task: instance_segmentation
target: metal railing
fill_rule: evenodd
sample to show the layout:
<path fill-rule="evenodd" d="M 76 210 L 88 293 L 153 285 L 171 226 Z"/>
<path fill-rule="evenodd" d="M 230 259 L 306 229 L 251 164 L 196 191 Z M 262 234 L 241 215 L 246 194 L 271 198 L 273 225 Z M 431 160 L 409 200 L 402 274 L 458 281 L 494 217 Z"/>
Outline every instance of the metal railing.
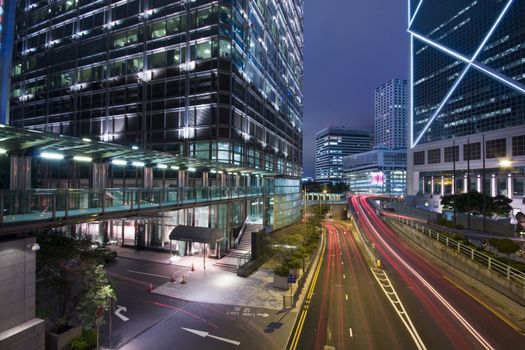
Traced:
<path fill-rule="evenodd" d="M 454 250 L 459 254 L 463 255 L 476 262 L 484 266 L 489 270 L 497 272 L 506 277 L 506 279 L 517 283 L 525 289 L 525 273 L 509 265 L 502 262 L 497 259 L 478 250 L 468 245 L 463 244 L 451 238 L 444 234 L 434 230 L 416 221 L 396 216 L 384 215 L 389 220 L 397 221 L 417 230 L 430 238 L 435 240 Z"/>
<path fill-rule="evenodd" d="M 237 267 L 239 268 L 245 265 L 246 264 L 251 261 L 251 250 L 241 256 L 237 258 Z"/>
<path fill-rule="evenodd" d="M 224 200 L 257 197 L 261 197 L 263 193 L 263 187 L 209 187 L 195 188 L 154 188 L 150 189 L 138 188 L 77 189 L 38 189 L 16 190 L 0 190 L 0 225 L 43 220 L 54 220 L 67 218 L 75 216 L 131 211 L 194 204 Z"/>

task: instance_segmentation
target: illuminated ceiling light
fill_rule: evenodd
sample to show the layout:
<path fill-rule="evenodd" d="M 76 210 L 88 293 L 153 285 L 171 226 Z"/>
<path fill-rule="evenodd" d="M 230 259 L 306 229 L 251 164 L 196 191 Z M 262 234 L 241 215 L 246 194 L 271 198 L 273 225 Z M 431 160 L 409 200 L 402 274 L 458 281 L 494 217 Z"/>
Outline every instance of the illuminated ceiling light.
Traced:
<path fill-rule="evenodd" d="M 145 163 L 140 161 L 133 161 L 131 164 L 136 167 L 144 167 L 145 165 Z"/>
<path fill-rule="evenodd" d="M 178 170 L 181 168 L 178 166 L 171 166 L 170 168 L 173 170 Z"/>
<path fill-rule="evenodd" d="M 197 170 L 193 167 L 188 167 L 187 170 L 189 172 L 194 172 Z"/>
<path fill-rule="evenodd" d="M 224 172 L 220 170 L 216 172 L 219 174 L 223 174 Z"/>
<path fill-rule="evenodd" d="M 7 126 L 4 124 L 0 124 L 0 128 L 4 128 Z"/>
<path fill-rule="evenodd" d="M 138 146 L 135 146 L 135 145 L 131 147 L 133 150 L 138 150 Z"/>
<path fill-rule="evenodd" d="M 217 173 L 217 171 L 213 169 L 212 170 L 211 168 L 210 173 L 215 174 Z"/>
<path fill-rule="evenodd" d="M 61 160 L 64 158 L 64 155 L 62 154 L 50 152 L 42 152 L 40 155 L 41 157 L 46 159 Z"/>
<path fill-rule="evenodd" d="M 112 162 L 112 164 L 117 165 L 122 165 L 120 166 L 127 165 L 127 162 L 125 160 L 117 159 L 113 159 Z"/>
<path fill-rule="evenodd" d="M 169 167 L 165 164 L 159 164 L 158 163 L 157 168 L 162 169 L 166 169 Z"/>
<path fill-rule="evenodd" d="M 92 140 L 88 138 L 82 138 L 82 141 L 87 142 L 91 142 Z"/>
<path fill-rule="evenodd" d="M 0 148 L 0 154 L 6 154 L 7 152 L 7 150 L 2 148 Z"/>
<path fill-rule="evenodd" d="M 87 156 L 75 156 L 74 155 L 73 160 L 83 162 L 91 162 L 92 160 L 92 158 Z"/>

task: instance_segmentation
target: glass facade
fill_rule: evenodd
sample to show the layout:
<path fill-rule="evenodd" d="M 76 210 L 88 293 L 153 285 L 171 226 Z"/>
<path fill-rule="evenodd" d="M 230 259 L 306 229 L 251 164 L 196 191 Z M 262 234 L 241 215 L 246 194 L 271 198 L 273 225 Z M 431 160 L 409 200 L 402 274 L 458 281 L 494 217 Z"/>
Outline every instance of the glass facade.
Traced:
<path fill-rule="evenodd" d="M 0 123 L 5 124 L 8 116 L 9 96 L 9 87 L 11 63 L 13 40 L 14 21 L 15 11 L 15 1 L 7 0 L 0 0 Z"/>
<path fill-rule="evenodd" d="M 302 171 L 303 37 L 303 0 L 280 2 L 261 0 L 199 1 L 135 0 L 111 3 L 86 0 L 48 1 L 18 0 L 14 59 L 12 73 L 11 113 L 10 122 L 14 126 L 30 128 L 165 151 L 188 157 L 196 157 L 299 177 Z"/>
<path fill-rule="evenodd" d="M 371 150 L 371 135 L 369 130 L 358 130 L 342 127 L 329 127 L 316 133 L 316 141 L 315 146 L 316 150 L 315 171 L 315 177 L 316 181 L 340 181 L 344 180 L 343 171 L 343 157 Z"/>
<path fill-rule="evenodd" d="M 371 151 L 353 155 L 344 158 L 344 165 L 345 181 L 348 185 L 351 192 L 357 194 L 376 194 L 394 196 L 404 196 L 406 193 L 406 175 L 407 155 L 406 150 L 391 150 L 383 148 L 379 148 Z"/>
<path fill-rule="evenodd" d="M 441 1 L 410 1 L 412 16 L 410 20 L 409 31 L 412 35 L 412 86 L 413 90 L 412 113 L 412 146 L 511 127 L 525 125 L 525 40 L 525 32 L 523 28 L 523 18 L 525 18 L 525 5 L 524 1 L 480 0 L 460 0 L 447 3 L 445 7 Z"/>
<path fill-rule="evenodd" d="M 407 141 L 407 126 L 408 104 L 408 88 L 406 80 L 397 79 L 393 79 L 376 88 L 375 93 L 374 134 L 376 146 L 387 147 L 393 149 L 405 149 Z"/>

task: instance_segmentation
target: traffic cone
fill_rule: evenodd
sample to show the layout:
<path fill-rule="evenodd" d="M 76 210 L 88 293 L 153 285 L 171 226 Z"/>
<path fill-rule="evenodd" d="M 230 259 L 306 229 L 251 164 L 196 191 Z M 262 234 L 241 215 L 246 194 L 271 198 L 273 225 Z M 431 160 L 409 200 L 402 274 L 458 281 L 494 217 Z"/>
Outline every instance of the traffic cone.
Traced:
<path fill-rule="evenodd" d="M 170 279 L 171 282 L 174 283 L 176 281 L 175 274 L 176 273 L 173 273 Z"/>
<path fill-rule="evenodd" d="M 186 282 L 184 276 L 185 275 L 182 275 L 182 279 L 181 284 L 185 284 Z"/>
<path fill-rule="evenodd" d="M 192 264 L 191 271 L 194 272 L 195 270 L 193 262 Z"/>
<path fill-rule="evenodd" d="M 153 286 L 152 283 L 149 283 L 148 290 L 148 292 L 151 292 L 153 290 Z"/>

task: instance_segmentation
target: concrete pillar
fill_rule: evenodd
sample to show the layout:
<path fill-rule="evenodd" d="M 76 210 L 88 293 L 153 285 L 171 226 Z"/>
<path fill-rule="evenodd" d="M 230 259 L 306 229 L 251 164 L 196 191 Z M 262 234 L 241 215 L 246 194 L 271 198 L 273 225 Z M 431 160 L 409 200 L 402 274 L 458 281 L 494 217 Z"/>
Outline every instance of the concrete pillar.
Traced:
<path fill-rule="evenodd" d="M 434 192 L 434 185 L 435 185 L 434 181 L 434 177 L 431 177 L 431 193 L 433 196 Z"/>
<path fill-rule="evenodd" d="M 241 176 L 240 174 L 236 174 L 234 175 L 235 183 L 235 187 L 240 187 L 240 182 Z"/>
<path fill-rule="evenodd" d="M 145 166 L 144 168 L 143 166 L 143 188 L 148 189 L 154 188 L 153 187 L 153 168 L 149 166 Z"/>
<path fill-rule="evenodd" d="M 221 173 L 217 175 L 219 176 L 219 186 L 222 187 L 226 187 L 226 182 L 227 174 L 225 173 Z"/>
<path fill-rule="evenodd" d="M 496 196 L 497 190 L 496 175 L 494 174 L 492 174 L 491 179 L 491 196 L 494 197 Z"/>
<path fill-rule="evenodd" d="M 177 183 L 177 187 L 181 188 L 183 187 L 187 187 L 187 174 L 186 170 L 179 170 L 178 172 Z"/>
<path fill-rule="evenodd" d="M 444 176 L 441 176 L 441 187 L 440 192 L 441 196 L 444 196 L 445 192 L 445 189 Z"/>
<path fill-rule="evenodd" d="M 465 193 L 467 193 L 469 189 L 468 188 L 468 180 L 469 180 L 465 174 L 464 178 L 464 182 L 463 191 Z"/>
<path fill-rule="evenodd" d="M 477 187 L 476 185 L 477 189 L 476 188 L 477 192 L 481 193 L 481 175 L 477 175 Z"/>
<path fill-rule="evenodd" d="M 452 185 L 451 194 L 453 194 L 454 195 L 456 191 L 456 187 L 455 176 L 452 176 Z"/>
<path fill-rule="evenodd" d="M 512 198 L 513 193 L 512 182 L 512 174 L 508 174 L 507 181 L 507 196 L 508 198 Z"/>
<path fill-rule="evenodd" d="M 20 190 L 24 189 L 31 188 L 31 164 L 32 156 L 12 154 L 10 156 L 11 165 L 10 163 L 10 190 Z"/>
<path fill-rule="evenodd" d="M 204 188 L 208 188 L 209 186 L 209 172 L 207 171 L 203 171 L 202 174 L 202 187 Z"/>
<path fill-rule="evenodd" d="M 94 189 L 104 189 L 107 187 L 108 179 L 108 164 L 105 162 L 92 162 L 91 179 L 91 187 Z"/>
<path fill-rule="evenodd" d="M 2 297 L 0 301 L 0 349 L 44 349 L 45 335 L 45 328 L 44 321 L 35 317 L 35 277 L 36 255 L 35 237 L 5 241 L 0 241 L 0 284 L 0 288 Z"/>

